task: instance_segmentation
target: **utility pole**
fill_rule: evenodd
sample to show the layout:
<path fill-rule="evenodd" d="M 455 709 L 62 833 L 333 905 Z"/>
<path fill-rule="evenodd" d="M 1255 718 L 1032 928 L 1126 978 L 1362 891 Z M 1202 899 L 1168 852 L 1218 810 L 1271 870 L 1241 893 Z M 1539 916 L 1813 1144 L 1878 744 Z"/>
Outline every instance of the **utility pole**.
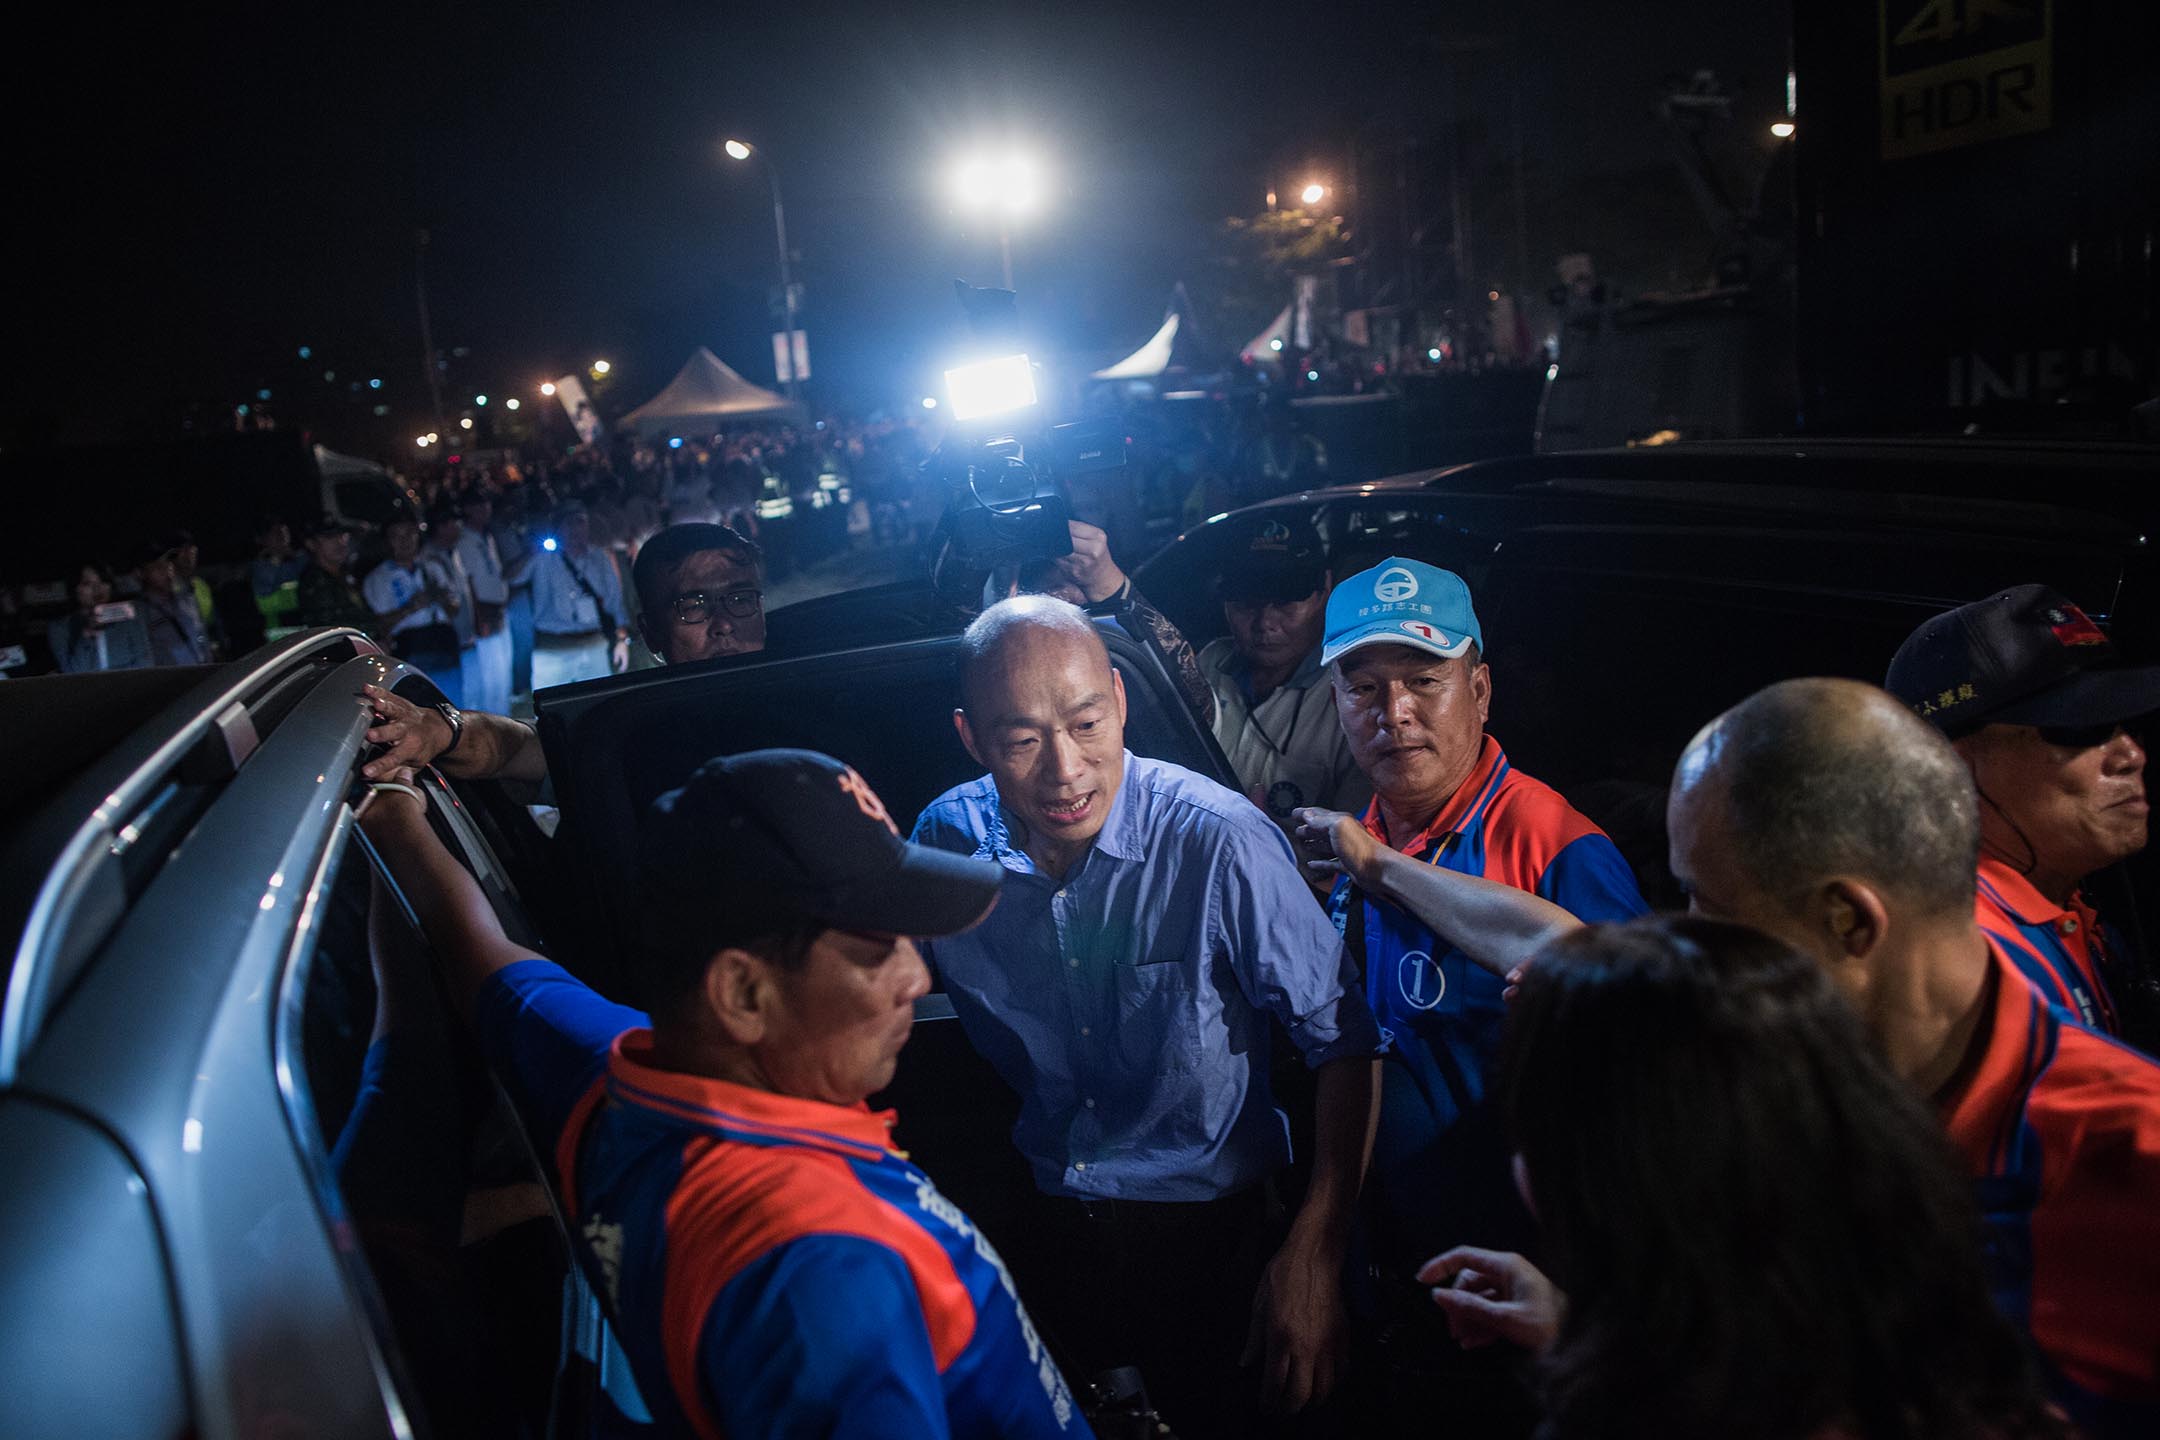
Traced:
<path fill-rule="evenodd" d="M 422 229 L 416 232 L 416 276 L 419 319 L 424 350 L 424 368 L 437 434 L 447 429 L 441 394 L 439 365 L 433 340 L 425 274 L 425 259 L 429 238 L 428 230 Z"/>

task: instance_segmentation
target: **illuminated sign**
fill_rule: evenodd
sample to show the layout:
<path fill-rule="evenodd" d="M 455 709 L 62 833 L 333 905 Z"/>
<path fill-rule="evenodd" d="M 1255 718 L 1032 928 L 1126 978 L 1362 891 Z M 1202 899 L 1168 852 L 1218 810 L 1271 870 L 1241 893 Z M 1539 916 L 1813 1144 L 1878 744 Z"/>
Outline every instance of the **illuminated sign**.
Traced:
<path fill-rule="evenodd" d="M 1880 153 L 1884 160 L 1897 160 L 2048 128 L 2052 121 L 2052 0 L 1880 0 Z"/>

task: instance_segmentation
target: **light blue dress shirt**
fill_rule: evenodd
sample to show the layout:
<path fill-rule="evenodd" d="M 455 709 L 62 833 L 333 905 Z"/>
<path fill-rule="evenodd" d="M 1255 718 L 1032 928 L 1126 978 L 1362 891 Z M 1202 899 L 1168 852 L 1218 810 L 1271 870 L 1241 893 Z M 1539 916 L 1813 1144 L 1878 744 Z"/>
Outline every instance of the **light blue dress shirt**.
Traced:
<path fill-rule="evenodd" d="M 535 629 L 542 634 L 575 635 L 597 630 L 607 630 L 624 623 L 625 613 L 619 575 L 608 553 L 595 544 L 574 558 L 565 550 L 541 551 L 532 568 L 532 589 Z"/>
<path fill-rule="evenodd" d="M 1303 882 L 1283 833 L 1250 802 L 1201 775 L 1127 752 L 1121 783 L 1096 843 L 1060 882 L 1044 874 L 1010 841 L 990 776 L 949 791 L 923 811 L 912 837 L 921 843 L 998 862 L 1006 869 L 998 905 L 976 929 L 926 946 L 970 1040 L 1023 1098 L 1014 1138 L 1041 1189 L 1053 1195 L 1196 1202 L 1228 1195 L 1266 1178 L 1290 1159 L 1289 1131 L 1269 1086 L 1270 1016 L 1279 1019 L 1309 1065 L 1379 1053 L 1385 1046 L 1337 934 Z"/>

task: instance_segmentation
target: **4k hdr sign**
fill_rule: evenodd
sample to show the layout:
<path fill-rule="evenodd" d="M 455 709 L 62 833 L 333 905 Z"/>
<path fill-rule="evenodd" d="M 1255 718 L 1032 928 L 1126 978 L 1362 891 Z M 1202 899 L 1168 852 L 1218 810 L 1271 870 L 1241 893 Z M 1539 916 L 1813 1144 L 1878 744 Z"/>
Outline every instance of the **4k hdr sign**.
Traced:
<path fill-rule="evenodd" d="M 2044 129 L 2052 123 L 2052 0 L 1880 0 L 1880 156 L 1893 160 Z"/>

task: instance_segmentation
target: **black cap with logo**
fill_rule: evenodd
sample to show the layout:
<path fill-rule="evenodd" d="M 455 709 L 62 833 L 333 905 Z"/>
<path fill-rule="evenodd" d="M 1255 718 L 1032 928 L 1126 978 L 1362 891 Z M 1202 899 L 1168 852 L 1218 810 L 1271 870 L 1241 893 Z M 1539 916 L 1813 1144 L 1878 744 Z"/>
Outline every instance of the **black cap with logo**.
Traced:
<path fill-rule="evenodd" d="M 1990 723 L 2076 728 L 2114 725 L 2160 710 L 2160 665 L 2124 666 L 2105 633 L 2077 606 L 2048 586 L 2028 583 L 1952 610 L 1923 623 L 1902 645 L 1890 665 L 1884 686 L 1954 740 Z"/>
<path fill-rule="evenodd" d="M 894 936 L 939 937 L 968 929 L 986 915 L 998 897 L 1001 866 L 905 841 L 871 787 L 850 767 L 816 751 L 772 749 L 716 758 L 704 763 L 685 784 L 658 797 L 640 820 L 639 837 L 640 894 L 647 942 L 670 953 L 706 953 L 765 930 L 809 919 L 835 928 Z"/>
<path fill-rule="evenodd" d="M 1296 601 L 1316 593 L 1327 572 L 1326 554 L 1320 536 L 1310 520 L 1287 510 L 1262 516 L 1243 544 L 1236 546 L 1224 563 L 1217 593 L 1225 601 L 1260 604 Z"/>

